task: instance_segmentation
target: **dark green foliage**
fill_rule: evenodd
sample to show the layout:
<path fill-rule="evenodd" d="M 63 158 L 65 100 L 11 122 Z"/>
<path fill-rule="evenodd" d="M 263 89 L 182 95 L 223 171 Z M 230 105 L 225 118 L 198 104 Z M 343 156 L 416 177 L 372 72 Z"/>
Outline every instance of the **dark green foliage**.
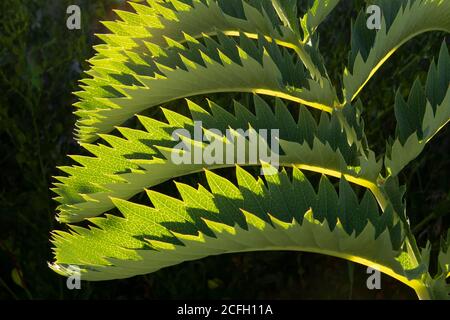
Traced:
<path fill-rule="evenodd" d="M 70 32 L 66 27 L 66 8 L 74 1 L 18 0 L 0 1 L 0 163 L 2 170 L 0 180 L 0 299 L 17 297 L 24 298 L 62 297 L 67 293 L 61 292 L 63 281 L 49 272 L 45 263 L 50 257 L 47 238 L 48 233 L 56 224 L 53 215 L 54 208 L 49 187 L 56 163 L 67 163 L 65 153 L 73 153 L 77 146 L 72 139 L 74 117 L 69 106 L 75 98 L 71 93 L 75 90 L 87 57 L 92 54 L 91 48 L 95 41 L 96 21 L 100 18 L 105 18 L 113 0 L 91 1 L 77 1 L 83 8 L 83 30 Z M 12 269 L 23 275 L 23 289 L 16 285 L 11 278 Z"/>

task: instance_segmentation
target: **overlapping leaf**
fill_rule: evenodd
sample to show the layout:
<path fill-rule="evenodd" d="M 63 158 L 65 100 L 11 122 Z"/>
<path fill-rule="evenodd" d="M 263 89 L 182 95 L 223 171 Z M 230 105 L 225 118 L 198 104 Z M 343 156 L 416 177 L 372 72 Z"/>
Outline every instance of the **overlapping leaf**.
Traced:
<path fill-rule="evenodd" d="M 104 23 L 113 33 L 100 36 L 106 43 L 96 47 L 97 55 L 90 61 L 92 67 L 79 95 L 77 133 L 82 146 L 94 156 L 72 156 L 81 166 L 61 167 L 69 176 L 59 177 L 54 190 L 59 196 L 59 220 L 66 223 L 84 221 L 92 227 L 70 226 L 71 232 L 54 231 L 55 261 L 51 266 L 55 271 L 67 276 L 75 272 L 72 266 L 79 266 L 84 280 L 118 279 L 151 272 L 179 263 L 222 253 L 262 250 L 295 250 L 315 252 L 336 256 L 377 268 L 412 287 L 424 298 L 448 298 L 449 289 L 444 279 L 449 275 L 448 240 L 444 241 L 438 259 L 438 274 L 432 278 L 429 273 L 430 245 L 420 252 L 410 231 L 403 198 L 405 190 L 396 176 L 402 168 L 422 151 L 425 145 L 450 119 L 450 58 L 446 45 L 442 46 L 438 63 L 431 65 L 425 87 L 416 81 L 406 102 L 398 93 L 395 108 L 398 124 L 395 139 L 388 147 L 385 163 L 389 176 L 380 177 L 381 162 L 368 147 L 360 114 L 360 103 L 351 102 L 377 70 L 402 44 L 418 34 L 433 30 L 450 31 L 450 2 L 441 0 L 375 0 L 383 12 L 382 30 L 368 31 L 364 14 L 359 15 L 353 30 L 349 69 L 344 74 L 344 105 L 338 102 L 319 53 L 315 30 L 337 4 L 338 0 L 306 0 L 307 12 L 299 20 L 296 0 L 148 0 L 148 5 L 132 4 L 136 12 L 117 11 L 122 21 Z M 317 122 L 304 106 L 299 106 L 296 121 L 281 99 L 276 99 L 272 109 L 259 95 L 254 95 L 254 106 L 235 102 L 233 114 L 210 100 L 207 109 L 187 100 L 191 118 L 163 108 L 166 122 L 138 115 L 144 130 L 116 127 L 140 112 L 177 99 L 217 92 L 247 92 L 281 98 L 325 111 Z M 133 196 L 160 183 L 206 169 L 207 188 L 176 183 L 181 199 L 146 190 L 152 205 L 140 205 L 127 201 Z M 259 165 L 274 174 L 265 176 L 265 183 L 237 166 L 236 183 L 208 171 L 232 166 Z M 267 165 L 265 157 L 251 155 L 251 138 L 247 135 L 254 132 L 261 148 L 276 153 L 278 165 L 292 168 L 292 179 L 284 168 L 279 172 Z M 313 188 L 300 169 L 323 174 L 317 189 Z M 359 200 L 349 182 L 369 188 Z M 223 153 L 215 153 L 213 161 L 202 159 L 203 155 L 212 154 L 213 146 L 222 146 Z M 96 217 L 115 207 L 124 217 L 108 215 Z M 326 176 L 339 178 L 339 193 Z M 232 146 L 239 139 L 244 142 L 244 152 Z M 174 162 L 174 154 L 182 157 L 186 162 Z M 97 145 L 90 144 L 99 137 L 105 142 Z M 273 140 L 280 144 L 279 152 L 272 146 Z M 120 134 L 106 134 L 116 128 Z"/>
<path fill-rule="evenodd" d="M 195 124 L 200 121 L 206 135 L 214 130 L 221 132 L 223 148 L 226 152 L 226 144 L 241 140 L 248 141 L 247 132 L 236 132 L 235 140 L 231 141 L 226 135 L 228 129 L 254 129 L 257 133 L 262 130 L 279 130 L 280 150 L 280 165 L 295 166 L 336 176 L 346 175 L 349 181 L 369 184 L 375 182 L 381 168 L 381 162 L 376 161 L 372 152 L 367 155 L 349 140 L 337 117 L 323 114 L 318 125 L 306 108 L 301 108 L 296 122 L 283 102 L 278 100 L 273 110 L 260 98 L 255 95 L 254 114 L 246 107 L 236 102 L 234 115 L 212 102 L 209 103 L 210 113 L 192 102 L 187 101 L 193 119 L 165 109 L 166 123 L 142 116 L 138 118 L 147 131 L 118 128 L 125 139 L 110 135 L 101 136 L 111 147 L 104 145 L 83 144 L 84 148 L 95 155 L 95 157 L 72 157 L 83 166 L 62 167 L 69 177 L 57 177 L 60 182 L 54 190 L 60 197 L 56 199 L 60 202 L 60 221 L 76 221 L 102 213 L 114 207 L 109 197 L 127 199 L 147 188 L 176 177 L 200 171 L 205 167 L 212 168 L 233 166 L 235 163 L 260 165 L 259 155 L 252 163 L 248 155 L 239 163 L 236 151 L 229 160 L 225 151 L 222 159 L 210 164 L 204 162 L 196 163 L 193 158 L 195 153 L 203 154 L 213 138 L 208 143 L 195 138 Z M 174 163 L 172 156 L 173 152 L 177 152 L 179 142 L 173 136 L 182 129 L 187 133 L 179 134 L 187 146 L 192 146 L 188 157 L 193 159 L 184 164 Z M 271 137 L 268 135 L 262 139 L 268 144 L 267 149 L 272 148 Z M 250 152 L 248 144 L 243 151 Z"/>
<path fill-rule="evenodd" d="M 307 3 L 308 7 L 305 14 L 301 20 L 304 37 L 302 41 L 300 22 L 297 16 L 297 6 L 298 0 L 236 0 L 230 1 L 222 0 L 218 1 L 212 0 L 170 0 L 162 1 L 150 0 L 147 5 L 130 3 L 137 13 L 118 10 L 117 13 L 123 21 L 108 21 L 103 23 L 113 32 L 113 35 L 101 35 L 111 46 L 121 46 L 122 40 L 126 41 L 131 47 L 143 45 L 143 41 L 148 41 L 163 48 L 168 45 L 167 38 L 179 41 L 184 41 L 183 33 L 189 34 L 195 38 L 200 38 L 203 34 L 216 35 L 218 31 L 230 36 L 236 36 L 240 32 L 245 32 L 247 36 L 255 38 L 258 33 L 266 37 L 272 38 L 280 45 L 293 49 L 298 54 L 309 71 L 315 76 L 320 77 L 323 73 L 323 66 L 320 61 L 320 56 L 317 49 L 305 44 L 307 39 L 312 35 L 320 24 L 335 7 L 339 0 L 312 0 Z M 128 40 L 133 39 L 134 44 Z"/>
<path fill-rule="evenodd" d="M 437 65 L 433 61 L 430 67 L 425 87 L 422 86 L 419 80 L 415 81 L 407 101 L 404 100 L 398 92 L 395 107 L 395 111 L 397 122 L 396 138 L 393 143 L 389 146 L 385 162 L 388 172 L 392 175 L 397 175 L 409 162 L 413 160 L 422 152 L 426 145 L 450 120 L 450 57 L 447 46 L 443 42 Z"/>
<path fill-rule="evenodd" d="M 337 102 L 336 96 L 323 68 L 317 69 L 321 60 L 314 47 L 301 44 L 292 31 L 282 26 L 276 26 L 265 10 L 261 11 L 243 1 L 231 1 L 242 8 L 244 16 L 233 18 L 221 11 L 239 12 L 231 4 L 220 6 L 214 2 L 190 1 L 191 5 L 177 1 L 162 2 L 153 0 L 150 8 L 138 10 L 137 15 L 121 13 L 126 25 L 131 24 L 139 29 L 128 28 L 135 36 L 121 33 L 120 22 L 107 25 L 117 33 L 102 36 L 106 44 L 97 47 L 99 54 L 91 60 L 92 68 L 88 73 L 92 78 L 84 79 L 83 91 L 78 93 L 82 100 L 76 104 L 78 110 L 77 135 L 80 140 L 86 142 L 95 140 L 98 133 L 106 133 L 140 111 L 179 98 L 214 92 L 255 92 L 283 97 L 330 112 Z M 204 30 L 180 29 L 185 26 L 180 22 L 192 24 L 192 13 L 197 20 L 214 19 L 214 23 Z M 279 46 L 279 42 L 295 47 L 303 63 L 296 56 Z M 259 39 L 257 45 L 250 39 Z M 218 37 L 215 41 L 208 33 Z M 304 71 L 303 62 L 309 69 Z M 231 39 L 230 32 L 236 37 Z M 163 24 L 161 14 L 165 16 Z M 215 19 L 215 15 L 223 17 Z"/>
<path fill-rule="evenodd" d="M 352 48 L 349 60 L 349 66 L 344 73 L 344 90 L 347 101 L 352 101 L 364 86 L 388 58 L 402 45 L 414 37 L 424 32 L 436 30 L 450 32 L 450 2 L 441 0 L 378 0 L 371 3 L 379 6 L 382 11 L 382 23 L 381 30 L 369 30 L 366 26 L 367 17 L 365 13 L 361 12 L 357 19 L 353 28 L 352 39 Z"/>
<path fill-rule="evenodd" d="M 238 167 L 236 173 L 237 187 L 231 182 L 207 170 L 206 175 L 210 191 L 201 186 L 197 189 L 183 184 L 176 184 L 182 200 L 148 190 L 148 195 L 154 207 L 139 205 L 117 199 L 113 200 L 125 218 L 111 216 L 89 219 L 96 226 L 89 229 L 76 227 L 69 233 L 57 231 L 54 236 L 56 262 L 51 267 L 56 271 L 67 276 L 71 272 L 70 265 L 80 266 L 82 279 L 89 280 L 100 280 L 122 278 L 154 271 L 167 266 L 216 254 L 260 250 L 300 250 L 330 254 L 372 266 L 406 281 L 405 270 L 411 267 L 411 261 L 407 261 L 401 249 L 404 237 L 401 227 L 390 206 L 381 216 L 375 200 L 368 190 L 360 201 L 345 179 L 340 179 L 339 194 L 325 176 L 321 179 L 317 192 L 299 169 L 294 168 L 292 179 L 283 171 L 275 175 L 265 177 L 266 183 Z"/>
<path fill-rule="evenodd" d="M 301 24 L 304 34 L 304 42 L 309 39 L 315 32 L 319 26 L 337 5 L 341 0 L 309 0 L 310 8 L 306 14 L 301 18 Z"/>

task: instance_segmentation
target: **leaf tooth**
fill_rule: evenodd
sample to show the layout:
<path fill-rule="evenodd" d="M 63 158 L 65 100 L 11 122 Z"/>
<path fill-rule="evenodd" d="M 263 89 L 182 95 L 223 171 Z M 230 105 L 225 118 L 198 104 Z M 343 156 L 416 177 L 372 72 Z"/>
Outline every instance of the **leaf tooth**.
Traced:
<path fill-rule="evenodd" d="M 163 38 L 165 41 L 168 47 L 169 48 L 165 50 L 172 49 L 177 49 L 186 50 L 185 46 L 180 42 L 172 38 L 167 36 L 163 36 Z"/>

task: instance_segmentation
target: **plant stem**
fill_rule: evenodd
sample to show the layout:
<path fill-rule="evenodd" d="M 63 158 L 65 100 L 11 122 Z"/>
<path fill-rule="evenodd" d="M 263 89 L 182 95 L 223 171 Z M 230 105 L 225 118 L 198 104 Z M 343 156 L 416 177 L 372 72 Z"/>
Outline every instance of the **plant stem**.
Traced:
<path fill-rule="evenodd" d="M 404 229 L 406 233 L 407 242 L 406 243 L 408 251 L 409 257 L 414 261 L 417 266 L 421 264 L 422 258 L 420 250 L 418 246 L 415 238 L 408 223 L 402 219 L 400 219 L 402 224 L 404 225 Z M 372 191 L 375 197 L 380 204 L 383 212 L 385 210 L 389 200 L 384 195 L 380 187 L 376 185 L 375 191 L 377 192 Z M 424 283 L 423 285 L 419 285 L 414 288 L 419 299 L 422 300 L 430 300 L 431 296 L 427 288 Z"/>
<path fill-rule="evenodd" d="M 430 294 L 430 292 L 427 286 L 423 285 L 414 288 L 415 292 L 419 299 L 420 300 L 431 300 L 432 298 Z"/>

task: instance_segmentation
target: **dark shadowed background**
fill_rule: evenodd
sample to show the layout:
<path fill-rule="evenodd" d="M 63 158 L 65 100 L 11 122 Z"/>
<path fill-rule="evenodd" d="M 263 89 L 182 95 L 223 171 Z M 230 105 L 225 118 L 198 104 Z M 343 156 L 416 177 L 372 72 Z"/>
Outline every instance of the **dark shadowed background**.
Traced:
<path fill-rule="evenodd" d="M 103 0 L 0 0 L 0 299 L 167 299 L 171 298 L 260 299 L 392 299 L 415 299 L 414 291 L 389 277 L 382 276 L 382 290 L 369 291 L 366 287 L 366 269 L 339 259 L 312 254 L 287 252 L 267 252 L 224 255 L 181 264 L 149 275 L 123 280 L 94 283 L 82 283 L 82 290 L 66 290 L 65 279 L 52 272 L 46 265 L 52 258 L 49 234 L 52 229 L 62 228 L 54 219 L 56 203 L 51 199 L 54 195 L 49 189 L 53 181 L 52 176 L 60 174 L 55 166 L 73 164 L 66 154 L 76 154 L 81 152 L 72 136 L 75 118 L 72 114 L 75 98 L 72 94 L 87 67 L 86 60 L 93 55 L 92 45 L 100 42 L 93 34 L 105 31 L 97 21 L 104 19 L 114 19 L 112 9 L 119 6 L 122 1 Z M 445 34 L 434 33 L 419 36 L 401 48 L 374 77 L 360 97 L 365 107 L 364 115 L 371 147 L 379 153 L 385 151 L 385 139 L 394 133 L 395 123 L 393 108 L 395 92 L 399 87 L 406 96 L 417 75 L 423 82 L 430 62 L 436 56 Z M 429 239 L 436 249 L 440 236 L 449 224 L 450 198 L 450 131 L 448 127 L 439 134 L 422 155 L 404 171 L 400 180 L 408 186 L 407 199 L 408 213 L 421 246 Z M 322 53 L 334 83 L 339 84 L 350 46 L 350 21 L 365 2 L 344 0 L 320 28 Z M 66 8 L 71 4 L 78 4 L 82 11 L 82 29 L 71 31 L 66 28 Z"/>

